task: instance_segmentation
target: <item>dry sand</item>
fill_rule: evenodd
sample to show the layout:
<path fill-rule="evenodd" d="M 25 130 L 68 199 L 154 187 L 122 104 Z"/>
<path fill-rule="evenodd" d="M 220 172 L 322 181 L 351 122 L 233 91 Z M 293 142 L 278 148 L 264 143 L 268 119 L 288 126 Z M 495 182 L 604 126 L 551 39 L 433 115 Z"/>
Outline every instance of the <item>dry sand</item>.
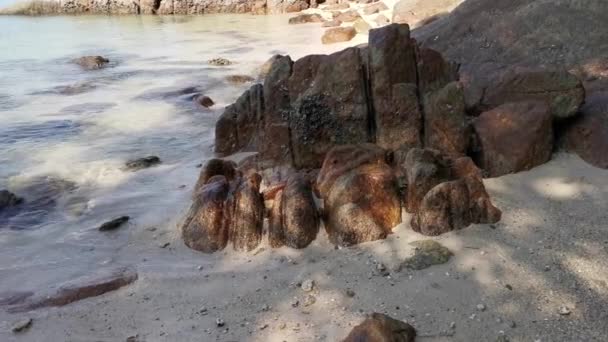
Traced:
<path fill-rule="evenodd" d="M 433 239 L 451 249 L 455 255 L 448 263 L 419 271 L 398 270 L 398 265 L 414 251 L 409 242 L 428 238 L 412 231 L 408 223 L 401 224 L 388 239 L 343 249 L 334 249 L 323 232 L 311 246 L 300 251 L 284 248 L 272 250 L 265 243 L 253 253 L 237 253 L 229 249 L 209 256 L 190 250 L 181 242 L 175 225 L 160 227 L 153 233 L 144 227 L 131 227 L 129 244 L 112 258 L 122 263 L 136 265 L 140 277 L 135 283 L 118 291 L 58 308 L 42 309 L 23 314 L 0 313 L 0 341 L 124 341 L 135 334 L 142 341 L 338 341 L 370 311 L 385 312 L 396 318 L 406 320 L 415 326 L 420 336 L 419 341 L 495 341 L 503 333 L 512 341 L 605 341 L 608 334 L 608 189 L 608 171 L 591 167 L 574 155 L 558 154 L 552 161 L 530 171 L 486 180 L 486 185 L 495 203 L 503 212 L 503 218 L 498 225 L 475 225 Z M 28 331 L 18 334 L 10 333 L 10 324 L 24 317 L 33 317 L 33 325 Z M 313 292 L 305 292 L 296 285 L 308 279 L 315 280 Z M 390 275 L 382 277 L 376 263 L 383 263 Z M 305 307 L 309 294 L 315 297 L 315 303 Z M 225 320 L 225 327 L 216 327 L 216 318 Z M 354 298 L 347 295 L 347 289 L 354 291 Z M 158 246 L 170 242 L 166 249 Z"/>

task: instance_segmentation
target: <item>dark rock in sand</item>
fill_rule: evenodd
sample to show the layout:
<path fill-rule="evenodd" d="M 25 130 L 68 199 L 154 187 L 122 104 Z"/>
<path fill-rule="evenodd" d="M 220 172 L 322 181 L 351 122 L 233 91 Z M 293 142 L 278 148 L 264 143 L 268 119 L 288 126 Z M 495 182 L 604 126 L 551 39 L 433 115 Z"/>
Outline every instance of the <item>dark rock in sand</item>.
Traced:
<path fill-rule="evenodd" d="M 195 97 L 195 102 L 201 106 L 207 108 L 211 107 L 215 104 L 213 100 L 210 97 L 202 95 L 200 95 Z"/>
<path fill-rule="evenodd" d="M 527 170 L 544 163 L 550 159 L 553 147 L 553 118 L 548 106 L 541 102 L 518 102 L 502 105 L 492 110 L 482 113 L 473 123 L 477 138 L 477 143 L 475 147 L 477 154 L 477 164 L 491 177 Z"/>
<path fill-rule="evenodd" d="M 608 92 L 600 92 L 588 97 L 580 110 L 580 115 L 572 119 L 565 123 L 561 133 L 562 138 L 561 145 L 568 151 L 576 153 L 585 161 L 597 167 L 608 169 Z"/>
<path fill-rule="evenodd" d="M 546 103 L 549 107 L 550 112 L 556 119 L 564 119 L 575 115 L 579 107 L 583 102 L 585 94 L 581 81 L 574 75 L 566 71 L 526 70 L 511 69 L 503 74 L 499 82 L 493 84 L 486 88 L 481 104 L 481 110 L 488 110 L 503 104 L 511 102 L 528 101 L 540 101 Z"/>
<path fill-rule="evenodd" d="M 42 293 L 14 306 L 8 308 L 8 312 L 21 312 L 28 311 L 44 307 L 50 307 L 63 306 L 84 299 L 97 296 L 113 291 L 130 284 L 138 279 L 138 273 L 132 268 L 128 267 L 118 268 L 119 269 L 104 270 L 93 275 L 89 275 L 78 278 L 59 286 L 58 289 L 48 293 Z"/>
<path fill-rule="evenodd" d="M 12 207 L 20 204 L 23 203 L 23 199 L 17 196 L 11 192 L 7 190 L 0 190 L 0 211 L 5 208 Z"/>
<path fill-rule="evenodd" d="M 422 116 L 420 112 L 417 91 L 417 77 L 415 51 L 415 44 L 410 38 L 409 26 L 405 25 L 399 25 L 393 24 L 381 29 L 370 30 L 369 41 L 369 69 L 374 111 L 375 115 L 376 142 L 380 147 L 392 149 L 417 147 L 421 146 Z"/>
<path fill-rule="evenodd" d="M 107 231 L 114 230 L 118 228 L 129 221 L 130 217 L 128 216 L 123 216 L 121 217 L 120 217 L 104 223 L 97 229 L 100 231 Z"/>
<path fill-rule="evenodd" d="M 289 24 L 295 24 L 314 23 L 318 23 L 323 21 L 323 18 L 318 14 L 302 14 L 295 17 L 290 18 L 289 20 Z"/>
<path fill-rule="evenodd" d="M 330 239 L 334 244 L 345 246 L 386 238 L 391 232 L 393 227 L 401 223 L 401 209 L 399 195 L 397 189 L 397 182 L 394 172 L 384 160 L 385 151 L 375 145 L 367 144 L 365 145 L 344 145 L 334 147 L 327 155 L 317 180 L 317 191 L 324 202 L 324 210 L 326 217 L 326 229 Z"/>
<path fill-rule="evenodd" d="M 349 334 L 342 342 L 415 342 L 416 330 L 409 324 L 392 318 L 384 314 L 377 313 L 373 313 L 360 324 L 354 327 Z"/>
<path fill-rule="evenodd" d="M 144 157 L 127 161 L 125 165 L 127 170 L 132 171 L 137 171 L 142 169 L 147 168 L 160 164 L 161 162 L 160 158 L 156 156 L 146 156 L 148 157 Z"/>
<path fill-rule="evenodd" d="M 409 244 L 415 247 L 414 255 L 404 260 L 400 267 L 402 267 L 414 270 L 420 270 L 428 268 L 434 265 L 447 263 L 453 254 L 450 250 L 434 240 L 421 240 L 412 242 Z"/>
<path fill-rule="evenodd" d="M 109 62 L 109 60 L 101 56 L 84 56 L 73 60 L 73 63 L 80 65 L 83 69 L 88 70 L 95 70 L 100 69 L 107 65 Z"/>
<path fill-rule="evenodd" d="M 215 66 L 228 66 L 233 64 L 234 63 L 225 58 L 214 58 L 210 60 L 208 60 L 208 64 Z"/>
<path fill-rule="evenodd" d="M 283 246 L 287 246 L 293 248 L 304 248 L 310 244 L 316 237 L 319 230 L 319 218 L 313 197 L 310 182 L 303 176 L 299 174 L 294 174 L 287 182 L 283 189 L 277 191 L 270 213 L 269 228 L 269 237 L 270 245 L 275 248 Z"/>
<path fill-rule="evenodd" d="M 335 27 L 334 28 L 330 28 L 326 30 L 321 39 L 323 44 L 330 44 L 349 41 L 354 38 L 357 33 L 354 27 Z"/>
<path fill-rule="evenodd" d="M 460 85 L 456 82 L 453 82 L 440 89 L 426 94 L 424 101 L 424 135 L 425 147 L 436 149 L 449 155 L 465 155 L 469 146 L 471 131 L 466 116 L 465 109 L 464 94 Z"/>
<path fill-rule="evenodd" d="M 14 323 L 11 327 L 11 331 L 14 333 L 19 333 L 29 329 L 32 326 L 33 322 L 32 318 L 24 318 Z"/>

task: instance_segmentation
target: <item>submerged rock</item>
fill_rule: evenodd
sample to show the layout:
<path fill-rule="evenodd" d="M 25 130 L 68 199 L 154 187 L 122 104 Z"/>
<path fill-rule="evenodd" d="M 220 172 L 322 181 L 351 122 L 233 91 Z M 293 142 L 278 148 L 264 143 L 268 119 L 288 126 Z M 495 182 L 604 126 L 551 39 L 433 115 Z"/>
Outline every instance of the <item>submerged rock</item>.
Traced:
<path fill-rule="evenodd" d="M 439 243 L 433 240 L 421 240 L 412 242 L 409 244 L 415 247 L 415 254 L 411 257 L 405 259 L 401 266 L 413 270 L 420 270 L 428 268 L 434 265 L 447 263 L 453 255 L 451 251 Z"/>
<path fill-rule="evenodd" d="M 323 21 L 323 18 L 318 14 L 302 14 L 295 17 L 290 18 L 288 22 L 290 23 L 288 24 L 295 24 L 314 23 L 318 23 Z"/>
<path fill-rule="evenodd" d="M 341 13 L 334 18 L 343 22 L 353 22 L 362 17 L 359 14 L 356 10 L 350 10 Z"/>
<path fill-rule="evenodd" d="M 118 228 L 129 221 L 130 217 L 128 216 L 121 216 L 121 217 L 108 221 L 99 226 L 98 230 L 101 231 L 107 231 L 114 230 Z"/>
<path fill-rule="evenodd" d="M 229 83 L 236 84 L 241 84 L 245 83 L 252 82 L 255 80 L 253 77 L 246 75 L 230 75 L 226 77 L 226 79 Z"/>
<path fill-rule="evenodd" d="M 220 58 L 215 58 L 208 60 L 208 64 L 215 66 L 228 66 L 233 64 L 233 62 L 225 58 L 224 58 L 218 57 Z"/>
<path fill-rule="evenodd" d="M 100 69 L 106 66 L 110 62 L 109 59 L 105 58 L 101 56 L 84 56 L 73 60 L 73 63 L 77 64 L 86 70 L 95 70 Z"/>
<path fill-rule="evenodd" d="M 210 97 L 202 95 L 199 95 L 194 98 L 194 101 L 199 105 L 206 108 L 212 107 L 215 103 L 214 102 Z"/>
<path fill-rule="evenodd" d="M 354 38 L 357 33 L 354 27 L 336 27 L 326 30 L 321 39 L 323 44 L 330 44 L 349 41 Z"/>
<path fill-rule="evenodd" d="M 131 160 L 127 161 L 125 165 L 127 170 L 132 171 L 137 171 L 142 169 L 147 168 L 160 164 L 161 162 L 160 158 L 156 156 L 146 156 L 148 157 L 144 157 Z"/>
<path fill-rule="evenodd" d="M 396 320 L 384 314 L 377 313 L 373 313 L 360 324 L 354 327 L 347 337 L 341 342 L 415 342 L 416 331 L 412 326 L 405 322 Z"/>
<path fill-rule="evenodd" d="M 11 331 L 14 333 L 19 333 L 24 331 L 28 329 L 32 326 L 33 322 L 32 318 L 27 317 L 29 318 L 24 318 L 14 323 L 11 327 Z"/>
<path fill-rule="evenodd" d="M 0 190 L 0 211 L 5 208 L 12 207 L 20 204 L 23 203 L 23 199 L 17 196 L 11 192 L 7 190 Z"/>

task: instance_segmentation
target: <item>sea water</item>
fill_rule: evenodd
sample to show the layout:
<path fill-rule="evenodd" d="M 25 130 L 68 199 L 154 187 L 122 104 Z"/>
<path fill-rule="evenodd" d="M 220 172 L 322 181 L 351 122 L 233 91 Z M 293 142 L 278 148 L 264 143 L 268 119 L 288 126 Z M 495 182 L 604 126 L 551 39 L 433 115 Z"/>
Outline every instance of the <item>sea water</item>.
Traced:
<path fill-rule="evenodd" d="M 230 75 L 247 75 L 256 78 L 261 65 L 274 54 L 289 54 L 295 59 L 307 54 L 333 52 L 353 43 L 320 45 L 322 30 L 319 24 L 287 25 L 288 16 L 211 15 L 187 17 L 134 16 L 114 17 L 98 16 L 20 17 L 0 17 L 0 189 L 8 189 L 25 198 L 25 205 L 0 214 L 0 290 L 15 289 L 26 283 L 33 288 L 81 274 L 104 263 L 114 263 L 112 256 L 138 239 L 127 232 L 134 227 L 177 229 L 180 218 L 189 205 L 192 188 L 200 171 L 200 164 L 213 156 L 214 124 L 224 107 L 232 102 L 251 84 L 232 84 L 224 79 Z M 85 71 L 70 61 L 83 55 L 100 55 L 110 59 L 110 64 L 101 70 Z M 134 172 L 124 169 L 125 161 L 154 154 L 163 161 L 160 165 Z M 129 226 L 121 228 L 124 233 L 102 234 L 95 229 L 103 222 L 124 215 L 131 216 Z M 216 104 L 210 109 L 201 108 L 191 98 L 198 93 L 211 97 Z M 221 67 L 209 65 L 207 61 L 218 56 L 234 61 L 233 65 Z"/>

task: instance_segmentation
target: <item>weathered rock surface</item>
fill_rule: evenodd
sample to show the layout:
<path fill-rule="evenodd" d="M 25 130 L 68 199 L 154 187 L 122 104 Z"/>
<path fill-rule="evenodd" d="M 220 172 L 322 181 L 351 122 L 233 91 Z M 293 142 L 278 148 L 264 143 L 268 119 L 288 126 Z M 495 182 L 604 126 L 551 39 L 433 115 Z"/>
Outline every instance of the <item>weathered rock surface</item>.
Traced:
<path fill-rule="evenodd" d="M 220 117 L 216 125 L 215 152 L 222 154 L 230 154 L 243 149 L 253 149 L 256 143 L 255 134 L 258 123 L 263 116 L 264 106 L 263 87 L 259 84 L 255 84 L 240 96 L 234 104 L 227 106 L 224 112 Z"/>
<path fill-rule="evenodd" d="M 481 102 L 481 110 L 487 110 L 506 103 L 524 101 L 531 101 L 535 100 L 545 102 L 549 107 L 550 113 L 556 118 L 561 119 L 570 117 L 576 114 L 579 107 L 583 102 L 585 94 L 582 84 L 578 78 L 572 74 L 566 71 L 524 70 L 513 69 L 503 74 L 498 84 L 492 85 L 487 88 Z"/>
<path fill-rule="evenodd" d="M 439 235 L 450 231 L 464 228 L 473 223 L 495 223 L 500 220 L 501 212 L 492 204 L 481 179 L 474 177 L 465 177 L 460 179 L 439 184 L 430 190 L 424 197 L 416 213 L 412 218 L 411 224 L 414 231 L 430 236 Z"/>
<path fill-rule="evenodd" d="M 269 239 L 271 247 L 275 247 L 287 246 L 293 248 L 304 248 L 310 244 L 316 237 L 319 230 L 319 218 L 314 200 L 312 194 L 311 184 L 306 178 L 298 174 L 294 174 L 288 181 L 283 190 L 279 190 L 274 199 L 273 207 L 271 208 L 269 224 Z"/>
<path fill-rule="evenodd" d="M 331 241 L 336 245 L 346 246 L 385 238 L 391 232 L 393 227 L 401 223 L 401 208 L 397 188 L 396 178 L 392 170 L 384 160 L 379 158 L 385 153 L 382 149 L 368 143 L 367 145 L 345 145 L 335 147 L 328 153 L 318 177 L 317 190 L 324 201 L 324 208 L 327 232 Z"/>
<path fill-rule="evenodd" d="M 549 107 L 542 102 L 518 102 L 502 105 L 492 110 L 482 113 L 473 123 L 477 138 L 477 164 L 491 177 L 527 170 L 544 163 L 550 159 L 553 147 L 553 119 Z"/>
<path fill-rule="evenodd" d="M 185 244 L 190 248 L 207 253 L 211 253 L 225 248 L 230 240 L 235 250 L 241 250 L 250 251 L 259 245 L 262 236 L 264 205 L 262 196 L 259 191 L 261 178 L 256 172 L 246 177 L 242 177 L 231 162 L 216 159 L 210 161 L 202 171 L 194 191 L 194 198 L 193 203 L 182 227 L 182 233 Z"/>
<path fill-rule="evenodd" d="M 127 161 L 125 164 L 126 169 L 130 171 L 137 171 L 142 169 L 147 168 L 160 164 L 161 162 L 160 158 L 157 156 L 146 156 L 148 157 L 144 157 L 131 160 Z"/>
<path fill-rule="evenodd" d="M 73 63 L 77 64 L 86 70 L 95 70 L 100 69 L 106 66 L 110 62 L 109 59 L 105 58 L 101 56 L 84 56 L 73 60 Z"/>
<path fill-rule="evenodd" d="M 323 18 L 318 14 L 300 14 L 299 16 L 293 17 L 288 20 L 289 24 L 295 24 L 314 23 L 318 23 L 323 21 Z"/>
<path fill-rule="evenodd" d="M 466 116 L 465 109 L 464 94 L 460 85 L 456 82 L 452 82 L 442 88 L 425 95 L 424 102 L 424 133 L 425 147 L 436 149 L 444 153 L 451 155 L 465 155 L 469 145 L 471 131 Z"/>
<path fill-rule="evenodd" d="M 404 260 L 400 266 L 404 268 L 415 270 L 420 270 L 428 268 L 434 265 L 447 263 L 453 254 L 450 250 L 434 240 L 421 240 L 412 242 L 409 244 L 415 247 L 414 255 Z"/>
<path fill-rule="evenodd" d="M 12 207 L 21 204 L 23 201 L 23 199 L 17 196 L 11 192 L 7 190 L 0 190 L 0 211 L 5 208 Z"/>
<path fill-rule="evenodd" d="M 358 48 L 349 48 L 330 55 L 313 55 L 305 57 L 295 62 L 289 84 L 290 97 L 292 107 L 289 119 L 295 168 L 316 168 L 320 167 L 328 150 L 336 145 L 366 142 L 370 139 L 369 129 L 368 106 L 362 60 Z"/>
<path fill-rule="evenodd" d="M 354 38 L 357 33 L 354 27 L 336 27 L 334 28 L 330 28 L 326 30 L 321 39 L 323 44 L 329 44 L 341 42 L 349 41 Z"/>
<path fill-rule="evenodd" d="M 396 320 L 386 315 L 378 313 L 373 313 L 360 324 L 354 327 L 347 337 L 342 342 L 415 342 L 416 331 L 410 324 Z"/>
<path fill-rule="evenodd" d="M 409 147 L 418 147 L 421 143 L 422 118 L 417 93 L 417 77 L 415 51 L 415 45 L 410 38 L 409 26 L 393 24 L 383 28 L 370 31 L 369 40 L 369 71 L 375 118 L 376 141 L 379 146 L 388 149 L 397 149 L 402 146 Z"/>
<path fill-rule="evenodd" d="M 577 154 L 585 161 L 597 167 L 608 169 L 608 93 L 596 93 L 586 99 L 585 104 L 581 107 L 579 116 L 572 119 L 564 125 L 562 139 L 561 143 L 566 150 Z"/>
<path fill-rule="evenodd" d="M 120 268 L 103 270 L 95 274 L 81 277 L 68 282 L 47 293 L 42 293 L 33 296 L 29 296 L 18 302 L 13 302 L 8 308 L 8 312 L 21 312 L 33 310 L 44 307 L 48 307 L 63 306 L 81 300 L 92 297 L 99 296 L 108 292 L 113 291 L 130 284 L 138 279 L 138 275 L 135 269 L 128 267 L 122 267 Z"/>

